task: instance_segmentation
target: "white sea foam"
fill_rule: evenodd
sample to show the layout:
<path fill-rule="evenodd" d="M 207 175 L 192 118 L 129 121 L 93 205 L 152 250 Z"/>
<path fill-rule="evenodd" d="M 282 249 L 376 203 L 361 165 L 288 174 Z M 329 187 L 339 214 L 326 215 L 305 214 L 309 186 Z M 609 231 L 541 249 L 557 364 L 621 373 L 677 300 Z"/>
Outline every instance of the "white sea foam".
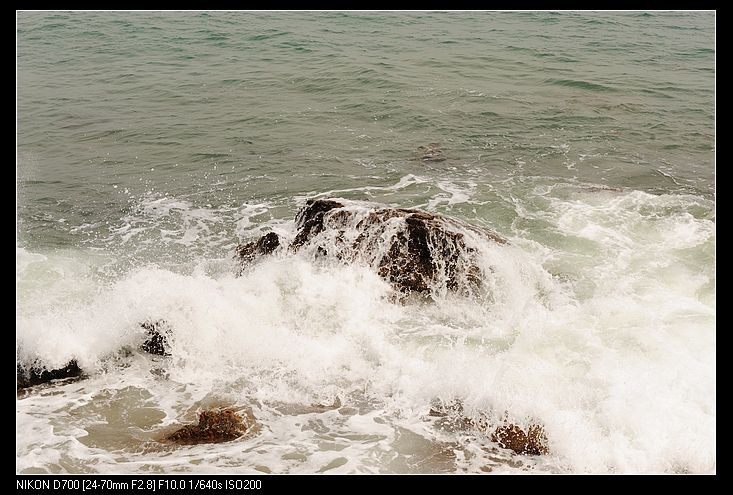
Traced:
<path fill-rule="evenodd" d="M 445 203 L 448 207 L 469 201 L 473 195 L 477 186 L 475 182 L 470 180 L 466 181 L 462 184 L 457 184 L 455 181 L 443 180 L 437 183 L 438 187 L 444 192 L 435 195 L 427 204 L 427 208 L 431 210 L 435 209 L 440 204 Z"/>
<path fill-rule="evenodd" d="M 199 239 L 201 235 L 209 234 L 212 228 L 223 221 L 221 216 L 217 215 L 217 211 L 210 208 L 195 207 L 190 201 L 153 193 L 149 193 L 139 201 L 130 213 L 121 219 L 121 225 L 112 229 L 110 238 L 125 243 L 131 240 L 135 236 L 149 231 L 152 225 L 160 232 L 160 240 L 164 243 L 175 243 L 190 246 Z M 166 228 L 169 224 L 172 228 Z"/>
<path fill-rule="evenodd" d="M 242 276 L 198 269 L 185 274 L 154 266 L 139 266 L 112 280 L 99 277 L 87 252 L 37 253 L 17 249 L 16 275 L 21 292 L 16 315 L 20 359 L 38 359 L 54 368 L 75 357 L 92 378 L 35 393 L 17 402 L 17 470 L 130 472 L 147 470 L 221 472 L 245 469 L 278 472 L 369 472 L 519 470 L 587 472 L 715 472 L 715 276 L 712 263 L 715 231 L 712 219 L 690 213 L 700 206 L 698 198 L 611 191 L 590 192 L 578 187 L 547 187 L 533 196 L 541 207 L 515 199 L 519 218 L 545 221 L 563 240 L 562 249 L 515 235 L 510 246 L 485 243 L 479 249 L 491 297 L 477 299 L 445 294 L 433 303 L 394 304 L 390 287 L 367 266 L 314 263 L 304 255 L 279 254 L 248 269 Z M 503 452 L 482 432 L 446 432 L 433 427 L 425 415 L 434 399 L 461 399 L 466 415 L 485 413 L 497 420 L 505 414 L 522 426 L 536 420 L 544 424 L 552 453 L 540 460 Z M 180 448 L 175 453 L 153 441 L 160 430 L 195 420 L 196 409 L 207 403 L 251 408 L 263 428 L 258 435 L 229 443 Z M 174 330 L 171 358 L 134 357 L 114 359 L 120 347 L 136 348 L 145 336 L 138 323 L 148 318 L 168 320 Z M 159 197 L 152 215 L 166 216 L 192 207 Z M 343 407 L 323 413 L 298 409 L 313 403 L 329 404 L 338 396 Z M 244 216 L 262 214 L 264 205 L 243 206 Z M 243 219 L 241 233 L 253 232 Z M 208 213 L 189 218 L 204 221 Z"/>

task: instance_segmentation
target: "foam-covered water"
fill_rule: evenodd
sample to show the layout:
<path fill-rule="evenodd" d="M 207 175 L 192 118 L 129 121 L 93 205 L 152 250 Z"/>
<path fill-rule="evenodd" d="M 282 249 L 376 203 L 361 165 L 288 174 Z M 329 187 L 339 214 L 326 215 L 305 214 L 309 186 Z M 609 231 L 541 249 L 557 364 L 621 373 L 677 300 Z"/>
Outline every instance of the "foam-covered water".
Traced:
<path fill-rule="evenodd" d="M 715 213 L 712 156 L 712 56 L 705 48 L 714 18 L 706 13 L 598 14 L 503 13 L 499 16 L 426 13 L 416 17 L 367 14 L 190 14 L 21 13 L 18 18 L 19 65 L 18 220 L 16 327 L 18 361 L 59 368 L 73 358 L 90 375 L 83 380 L 38 387 L 19 395 L 16 410 L 16 469 L 20 472 L 219 472 L 328 473 L 482 472 L 707 473 L 716 471 Z M 425 209 L 493 230 L 510 241 L 503 245 L 463 230 L 475 251 L 486 289 L 469 297 L 437 289 L 433 300 L 396 301 L 391 287 L 360 257 L 347 264 L 282 250 L 239 273 L 234 247 L 270 231 L 292 240 L 296 210 L 312 197 L 341 197 Z M 544 426 L 550 454 L 525 457 L 500 448 L 484 429 L 446 429 L 428 412 L 437 401 L 461 403 L 466 417 Z M 252 411 L 260 430 L 230 443 L 176 447 L 157 440 L 211 405 Z M 170 357 L 151 356 L 137 350 L 146 336 L 141 321 L 165 319 L 173 331 Z M 358 40 L 379 39 L 367 63 L 384 64 L 384 74 L 337 58 L 344 54 L 363 57 Z M 440 139 L 446 161 L 416 160 L 415 149 Z M 657 55 L 638 73 L 633 65 L 651 49 Z M 556 52 L 540 49 L 540 36 L 555 37 Z M 688 111 L 685 130 L 669 117 Z M 538 78 L 555 93 L 552 97 L 536 91 Z M 183 119 L 178 105 L 200 110 Z M 204 37 L 196 54 L 187 38 Z M 88 15 L 88 28 L 71 21 Z M 613 80 L 624 69 L 635 75 Z"/>
<path fill-rule="evenodd" d="M 314 472 L 335 463 L 334 472 L 476 471 L 482 468 L 606 472 L 707 472 L 715 468 L 715 319 L 712 205 L 695 197 L 656 195 L 635 191 L 589 191 L 580 186 L 537 186 L 532 202 L 518 201 L 511 246 L 487 243 L 482 248 L 491 264 L 492 297 L 479 299 L 445 295 L 433 303 L 396 304 L 389 299 L 391 288 L 365 265 L 317 264 L 304 255 L 282 255 L 256 265 L 236 278 L 233 259 L 204 260 L 185 269 L 143 265 L 111 278 L 99 274 L 109 259 L 87 252 L 42 254 L 17 249 L 18 335 L 21 358 L 37 358 L 53 368 L 75 357 L 93 378 L 36 393 L 19 401 L 18 468 L 57 470 L 230 470 L 234 466 L 260 467 L 275 472 Z M 538 419 L 545 425 L 552 453 L 545 459 L 510 458 L 480 432 L 445 433 L 431 428 L 427 413 L 434 399 L 461 399 L 468 414 L 507 412 L 519 423 Z M 194 419 L 195 406 L 203 401 L 252 408 L 264 431 L 246 442 L 182 448 L 174 454 L 153 444 L 156 435 L 167 425 Z M 165 318 L 173 327 L 172 358 L 115 357 L 122 347 L 136 348 L 145 336 L 138 324 L 148 318 Z M 538 222 L 557 232 L 553 242 L 542 244 L 523 236 L 522 222 Z M 330 404 L 338 397 L 343 407 L 327 412 L 300 412 L 312 404 Z M 53 429 L 52 436 L 24 433 L 28 423 Z M 109 415 L 120 408 L 129 420 L 110 425 Z M 61 462 L 71 449 L 78 458 L 72 468 Z M 100 432 L 100 424 L 117 432 L 106 439 Z M 293 224 L 278 226 L 286 236 Z"/>

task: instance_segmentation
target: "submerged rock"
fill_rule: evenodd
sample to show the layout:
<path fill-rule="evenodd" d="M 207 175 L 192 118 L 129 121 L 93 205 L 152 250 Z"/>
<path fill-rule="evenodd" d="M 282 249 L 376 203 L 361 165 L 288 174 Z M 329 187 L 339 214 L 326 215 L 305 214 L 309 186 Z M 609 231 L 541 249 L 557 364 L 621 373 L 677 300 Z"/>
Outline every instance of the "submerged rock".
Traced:
<path fill-rule="evenodd" d="M 455 400 L 448 403 L 438 401 L 430 408 L 428 416 L 438 418 L 435 422 L 435 426 L 450 432 L 474 430 L 490 435 L 491 441 L 496 443 L 503 448 L 509 449 L 520 455 L 543 455 L 549 453 L 548 440 L 542 425 L 534 423 L 529 425 L 526 431 L 516 424 L 510 422 L 505 418 L 502 425 L 497 426 L 496 422 L 491 420 L 491 416 L 483 412 L 471 417 L 465 415 L 461 401 Z"/>
<path fill-rule="evenodd" d="M 598 185 L 600 186 L 592 186 L 584 188 L 583 189 L 590 192 L 596 192 L 607 191 L 620 192 L 624 190 L 622 188 L 603 185 Z"/>
<path fill-rule="evenodd" d="M 507 241 L 495 233 L 446 216 L 414 209 L 396 208 L 373 203 L 328 199 L 309 200 L 296 216 L 296 234 L 288 249 L 289 252 L 306 252 L 317 258 L 330 258 L 346 263 L 357 262 L 367 264 L 401 293 L 429 295 L 437 288 L 468 295 L 474 293 L 481 285 L 482 276 L 475 249 L 466 242 L 466 236 L 472 234 L 484 240 L 503 244 Z M 275 240 L 266 236 L 255 242 L 242 245 L 236 250 L 243 267 L 256 256 L 271 253 L 274 249 L 264 249 L 257 247 L 271 245 Z"/>
<path fill-rule="evenodd" d="M 17 391 L 33 386 L 49 382 L 53 380 L 71 378 L 79 378 L 83 377 L 83 372 L 76 360 L 72 359 L 67 365 L 62 368 L 51 370 L 37 366 L 33 366 L 26 368 L 17 363 Z"/>
<path fill-rule="evenodd" d="M 443 154 L 443 150 L 440 143 L 430 143 L 426 146 L 419 146 L 416 151 L 416 155 L 417 159 L 424 161 L 433 162 L 440 162 L 446 160 L 446 158 Z"/>
<path fill-rule="evenodd" d="M 172 334 L 170 326 L 165 320 L 158 320 L 154 321 L 145 321 L 139 325 L 147 331 L 147 339 L 141 344 L 140 349 L 149 353 L 162 356 L 170 356 L 170 345 L 169 341 Z"/>
<path fill-rule="evenodd" d="M 164 441 L 185 445 L 189 444 L 210 443 L 218 443 L 230 441 L 240 437 L 246 433 L 252 426 L 252 424 L 247 424 L 242 417 L 231 409 L 215 409 L 202 411 L 199 415 L 199 423 L 196 425 L 187 425 L 168 435 L 164 439 Z"/>

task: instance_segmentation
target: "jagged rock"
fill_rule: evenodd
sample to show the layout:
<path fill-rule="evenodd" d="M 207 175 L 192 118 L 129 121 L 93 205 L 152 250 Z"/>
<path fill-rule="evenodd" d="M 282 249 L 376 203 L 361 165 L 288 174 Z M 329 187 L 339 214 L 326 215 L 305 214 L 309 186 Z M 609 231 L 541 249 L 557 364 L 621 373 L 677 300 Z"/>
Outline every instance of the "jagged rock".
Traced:
<path fill-rule="evenodd" d="M 296 224 L 298 227 L 298 232 L 291 245 L 291 249 L 296 250 L 309 240 L 321 233 L 324 229 L 324 216 L 331 210 L 339 208 L 343 208 L 343 204 L 333 200 L 308 200 L 305 207 L 300 210 L 296 217 Z"/>
<path fill-rule="evenodd" d="M 332 258 L 342 262 L 361 262 L 373 267 L 377 273 L 401 293 L 429 295 L 436 286 L 467 295 L 474 293 L 481 286 L 482 275 L 476 257 L 475 249 L 466 244 L 466 233 L 471 232 L 486 240 L 504 244 L 506 240 L 494 233 L 452 218 L 415 209 L 395 208 L 380 204 L 328 199 L 307 200 L 296 216 L 296 235 L 287 249 L 291 252 L 307 251 L 317 258 Z M 281 241 L 271 233 L 257 241 L 238 247 L 237 252 L 243 267 L 258 255 L 269 254 Z"/>
<path fill-rule="evenodd" d="M 491 436 L 491 440 L 498 443 L 501 447 L 510 449 L 519 454 L 536 455 L 548 454 L 547 439 L 543 427 L 535 424 L 529 426 L 527 432 L 515 424 L 506 424 L 497 428 Z"/>
<path fill-rule="evenodd" d="M 440 401 L 436 401 L 429 410 L 428 416 L 437 418 L 434 423 L 436 427 L 451 432 L 471 430 L 479 431 L 486 434 L 490 433 L 491 441 L 498 443 L 500 447 L 512 450 L 517 454 L 528 455 L 541 455 L 549 453 L 548 442 L 543 426 L 536 424 L 530 424 L 527 431 L 505 419 L 503 424 L 497 427 L 496 422 L 491 420 L 491 416 L 483 412 L 470 417 L 464 414 L 463 406 L 460 400 L 455 400 L 447 403 Z"/>
<path fill-rule="evenodd" d="M 258 240 L 237 247 L 237 255 L 241 261 L 243 266 L 250 263 L 260 256 L 271 254 L 280 244 L 279 236 L 275 232 L 270 232 L 262 237 Z"/>
<path fill-rule="evenodd" d="M 199 423 L 196 425 L 187 425 L 168 435 L 163 440 L 178 444 L 219 443 L 233 440 L 245 434 L 252 426 L 252 424 L 246 424 L 242 417 L 231 409 L 214 409 L 202 411 L 199 415 Z"/>
<path fill-rule="evenodd" d="M 501 243 L 507 242 L 497 235 L 451 218 L 414 209 L 393 208 L 382 205 L 365 203 L 358 206 L 369 205 L 366 213 L 363 208 L 350 208 L 332 200 L 311 200 L 298 215 L 299 232 L 292 246 L 297 250 L 307 243 L 317 245 L 317 254 L 321 256 L 333 256 L 342 261 L 361 261 L 373 267 L 381 277 L 390 282 L 393 287 L 404 294 L 416 293 L 428 295 L 434 286 L 444 286 L 448 291 L 471 293 L 481 284 L 481 271 L 475 259 L 476 252 L 465 243 L 465 232 L 472 231 L 487 239 Z"/>
<path fill-rule="evenodd" d="M 19 391 L 26 388 L 59 379 L 82 377 L 83 373 L 76 360 L 72 359 L 67 365 L 62 368 L 49 370 L 38 366 L 32 366 L 28 368 L 23 367 L 18 362 L 17 367 L 17 390 Z"/>
<path fill-rule="evenodd" d="M 169 340 L 172 334 L 169 324 L 164 320 L 158 320 L 154 321 L 145 321 L 139 325 L 147 331 L 147 339 L 141 344 L 140 349 L 149 353 L 162 356 L 170 356 L 170 345 Z"/>

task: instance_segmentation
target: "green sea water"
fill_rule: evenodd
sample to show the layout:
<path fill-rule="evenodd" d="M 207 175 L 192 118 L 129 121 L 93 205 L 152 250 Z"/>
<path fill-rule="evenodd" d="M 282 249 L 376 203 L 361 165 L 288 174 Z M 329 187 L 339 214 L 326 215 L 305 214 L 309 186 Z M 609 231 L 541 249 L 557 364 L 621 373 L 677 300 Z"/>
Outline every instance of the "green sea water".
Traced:
<path fill-rule="evenodd" d="M 439 179 L 475 181 L 485 188 L 504 180 L 539 177 L 661 192 L 686 192 L 710 198 L 714 191 L 715 101 L 714 13 L 708 12 L 605 12 L 601 13 L 497 12 L 408 13 L 346 12 L 54 13 L 20 12 L 17 19 L 17 166 L 19 238 L 30 246 L 69 246 L 105 231 L 105 227 L 71 231 L 75 225 L 114 222 L 141 196 L 151 191 L 187 198 L 196 205 L 237 205 L 244 201 L 274 200 L 292 211 L 292 197 L 331 190 L 390 185 L 409 173 Z M 447 160 L 433 165 L 413 159 L 416 148 L 440 142 Z M 396 199 L 410 203 L 425 199 L 411 193 Z"/>

